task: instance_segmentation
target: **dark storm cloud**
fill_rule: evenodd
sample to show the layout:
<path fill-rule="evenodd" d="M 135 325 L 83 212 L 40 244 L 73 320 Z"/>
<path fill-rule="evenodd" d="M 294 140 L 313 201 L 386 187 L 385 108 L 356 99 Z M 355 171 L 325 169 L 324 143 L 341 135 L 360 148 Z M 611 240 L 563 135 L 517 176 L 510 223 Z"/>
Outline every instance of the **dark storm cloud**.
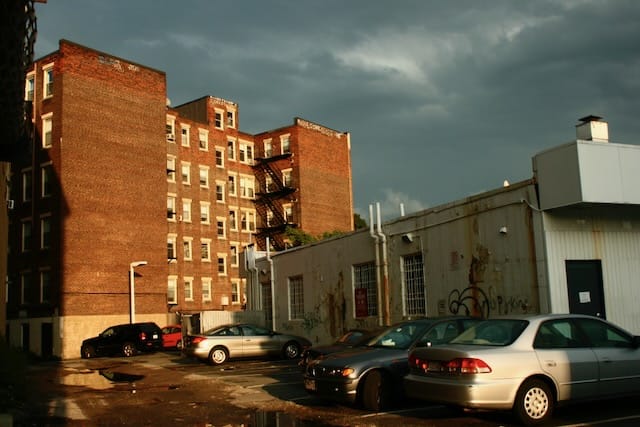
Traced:
<path fill-rule="evenodd" d="M 57 49 L 57 40 L 63 38 L 167 72 L 168 95 L 174 106 L 209 94 L 240 103 L 240 128 L 252 134 L 290 124 L 296 115 L 334 129 L 351 132 L 354 197 L 357 211 L 368 216 L 368 204 L 380 201 L 387 216 L 397 215 L 402 202 L 409 212 L 501 186 L 504 179 L 515 181 L 531 178 L 531 157 L 540 151 L 574 139 L 576 119 L 589 114 L 601 115 L 609 122 L 612 142 L 637 143 L 640 123 L 635 117 L 640 108 L 640 45 L 640 3 L 633 0 L 542 0 L 530 2 L 492 0 L 426 1 L 318 0 L 278 1 L 256 0 L 237 1 L 55 0 L 37 6 L 39 34 L 36 46 L 39 56 Z"/>

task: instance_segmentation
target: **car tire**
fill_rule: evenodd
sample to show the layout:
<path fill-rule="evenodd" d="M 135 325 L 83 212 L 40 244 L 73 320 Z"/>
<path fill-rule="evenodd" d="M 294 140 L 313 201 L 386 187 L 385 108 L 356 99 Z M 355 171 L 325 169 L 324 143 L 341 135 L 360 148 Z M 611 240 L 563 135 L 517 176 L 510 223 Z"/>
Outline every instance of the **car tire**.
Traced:
<path fill-rule="evenodd" d="M 96 353 L 94 347 L 90 345 L 86 345 L 81 347 L 81 357 L 84 359 L 94 358 Z"/>
<path fill-rule="evenodd" d="M 136 349 L 133 343 L 127 342 L 123 344 L 122 349 L 122 354 L 126 357 L 130 357 L 136 354 Z"/>
<path fill-rule="evenodd" d="M 555 403 L 554 397 L 549 386 L 543 381 L 539 379 L 530 379 L 523 383 L 517 393 L 513 408 L 514 414 L 522 424 L 530 426 L 543 424 L 551 418 Z"/>
<path fill-rule="evenodd" d="M 295 359 L 300 356 L 301 352 L 301 348 L 299 344 L 296 342 L 292 341 L 285 344 L 285 345 L 283 349 L 283 354 L 285 359 Z"/>
<path fill-rule="evenodd" d="M 362 404 L 365 409 L 372 411 L 379 412 L 385 409 L 389 406 L 390 400 L 389 390 L 388 389 L 390 385 L 384 375 L 381 371 L 376 370 L 369 373 L 364 379 L 364 383 L 362 389 Z"/>
<path fill-rule="evenodd" d="M 209 355 L 209 362 L 213 365 L 219 365 L 225 362 L 228 358 L 228 354 L 227 350 L 223 347 L 218 346 L 212 349 Z"/>

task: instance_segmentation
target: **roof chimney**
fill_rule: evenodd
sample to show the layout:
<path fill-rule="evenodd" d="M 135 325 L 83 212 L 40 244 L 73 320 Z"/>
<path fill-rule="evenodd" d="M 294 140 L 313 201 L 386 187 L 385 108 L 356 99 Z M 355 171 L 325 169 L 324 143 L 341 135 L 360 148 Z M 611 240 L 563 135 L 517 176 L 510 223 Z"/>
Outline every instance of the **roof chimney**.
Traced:
<path fill-rule="evenodd" d="M 576 135 L 578 140 L 585 140 L 599 142 L 609 142 L 608 127 L 607 122 L 603 121 L 602 117 L 591 115 L 579 119 L 580 123 L 576 125 Z"/>

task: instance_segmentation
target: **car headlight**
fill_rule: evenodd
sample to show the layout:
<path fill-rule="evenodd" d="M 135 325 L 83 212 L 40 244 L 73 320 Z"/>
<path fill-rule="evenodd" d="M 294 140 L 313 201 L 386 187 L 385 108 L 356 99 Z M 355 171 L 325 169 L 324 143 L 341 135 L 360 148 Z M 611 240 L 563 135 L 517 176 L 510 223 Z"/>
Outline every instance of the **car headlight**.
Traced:
<path fill-rule="evenodd" d="M 342 377 L 350 377 L 355 373 L 355 369 L 349 367 L 346 367 L 342 368 L 334 368 L 327 370 L 326 374 L 329 376 Z"/>

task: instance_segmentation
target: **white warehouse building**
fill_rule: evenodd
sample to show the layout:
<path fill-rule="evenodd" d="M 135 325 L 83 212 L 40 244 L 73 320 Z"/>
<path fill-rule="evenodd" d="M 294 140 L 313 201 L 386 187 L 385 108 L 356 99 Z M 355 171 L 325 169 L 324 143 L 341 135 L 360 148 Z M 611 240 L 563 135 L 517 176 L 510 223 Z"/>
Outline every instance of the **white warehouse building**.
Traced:
<path fill-rule="evenodd" d="M 277 253 L 255 252 L 250 246 L 245 253 L 248 310 L 264 311 L 266 324 L 274 329 L 305 335 L 316 343 L 330 341 L 349 328 L 373 328 L 416 317 L 468 314 L 489 317 L 503 314 L 562 312 L 583 313 L 601 316 L 640 335 L 640 207 L 640 146 L 609 143 L 607 123 L 594 115 L 582 119 L 576 127 L 577 139 L 537 154 L 532 158 L 533 174 L 531 179 L 381 223 L 378 209 L 371 208 L 369 229 Z"/>

